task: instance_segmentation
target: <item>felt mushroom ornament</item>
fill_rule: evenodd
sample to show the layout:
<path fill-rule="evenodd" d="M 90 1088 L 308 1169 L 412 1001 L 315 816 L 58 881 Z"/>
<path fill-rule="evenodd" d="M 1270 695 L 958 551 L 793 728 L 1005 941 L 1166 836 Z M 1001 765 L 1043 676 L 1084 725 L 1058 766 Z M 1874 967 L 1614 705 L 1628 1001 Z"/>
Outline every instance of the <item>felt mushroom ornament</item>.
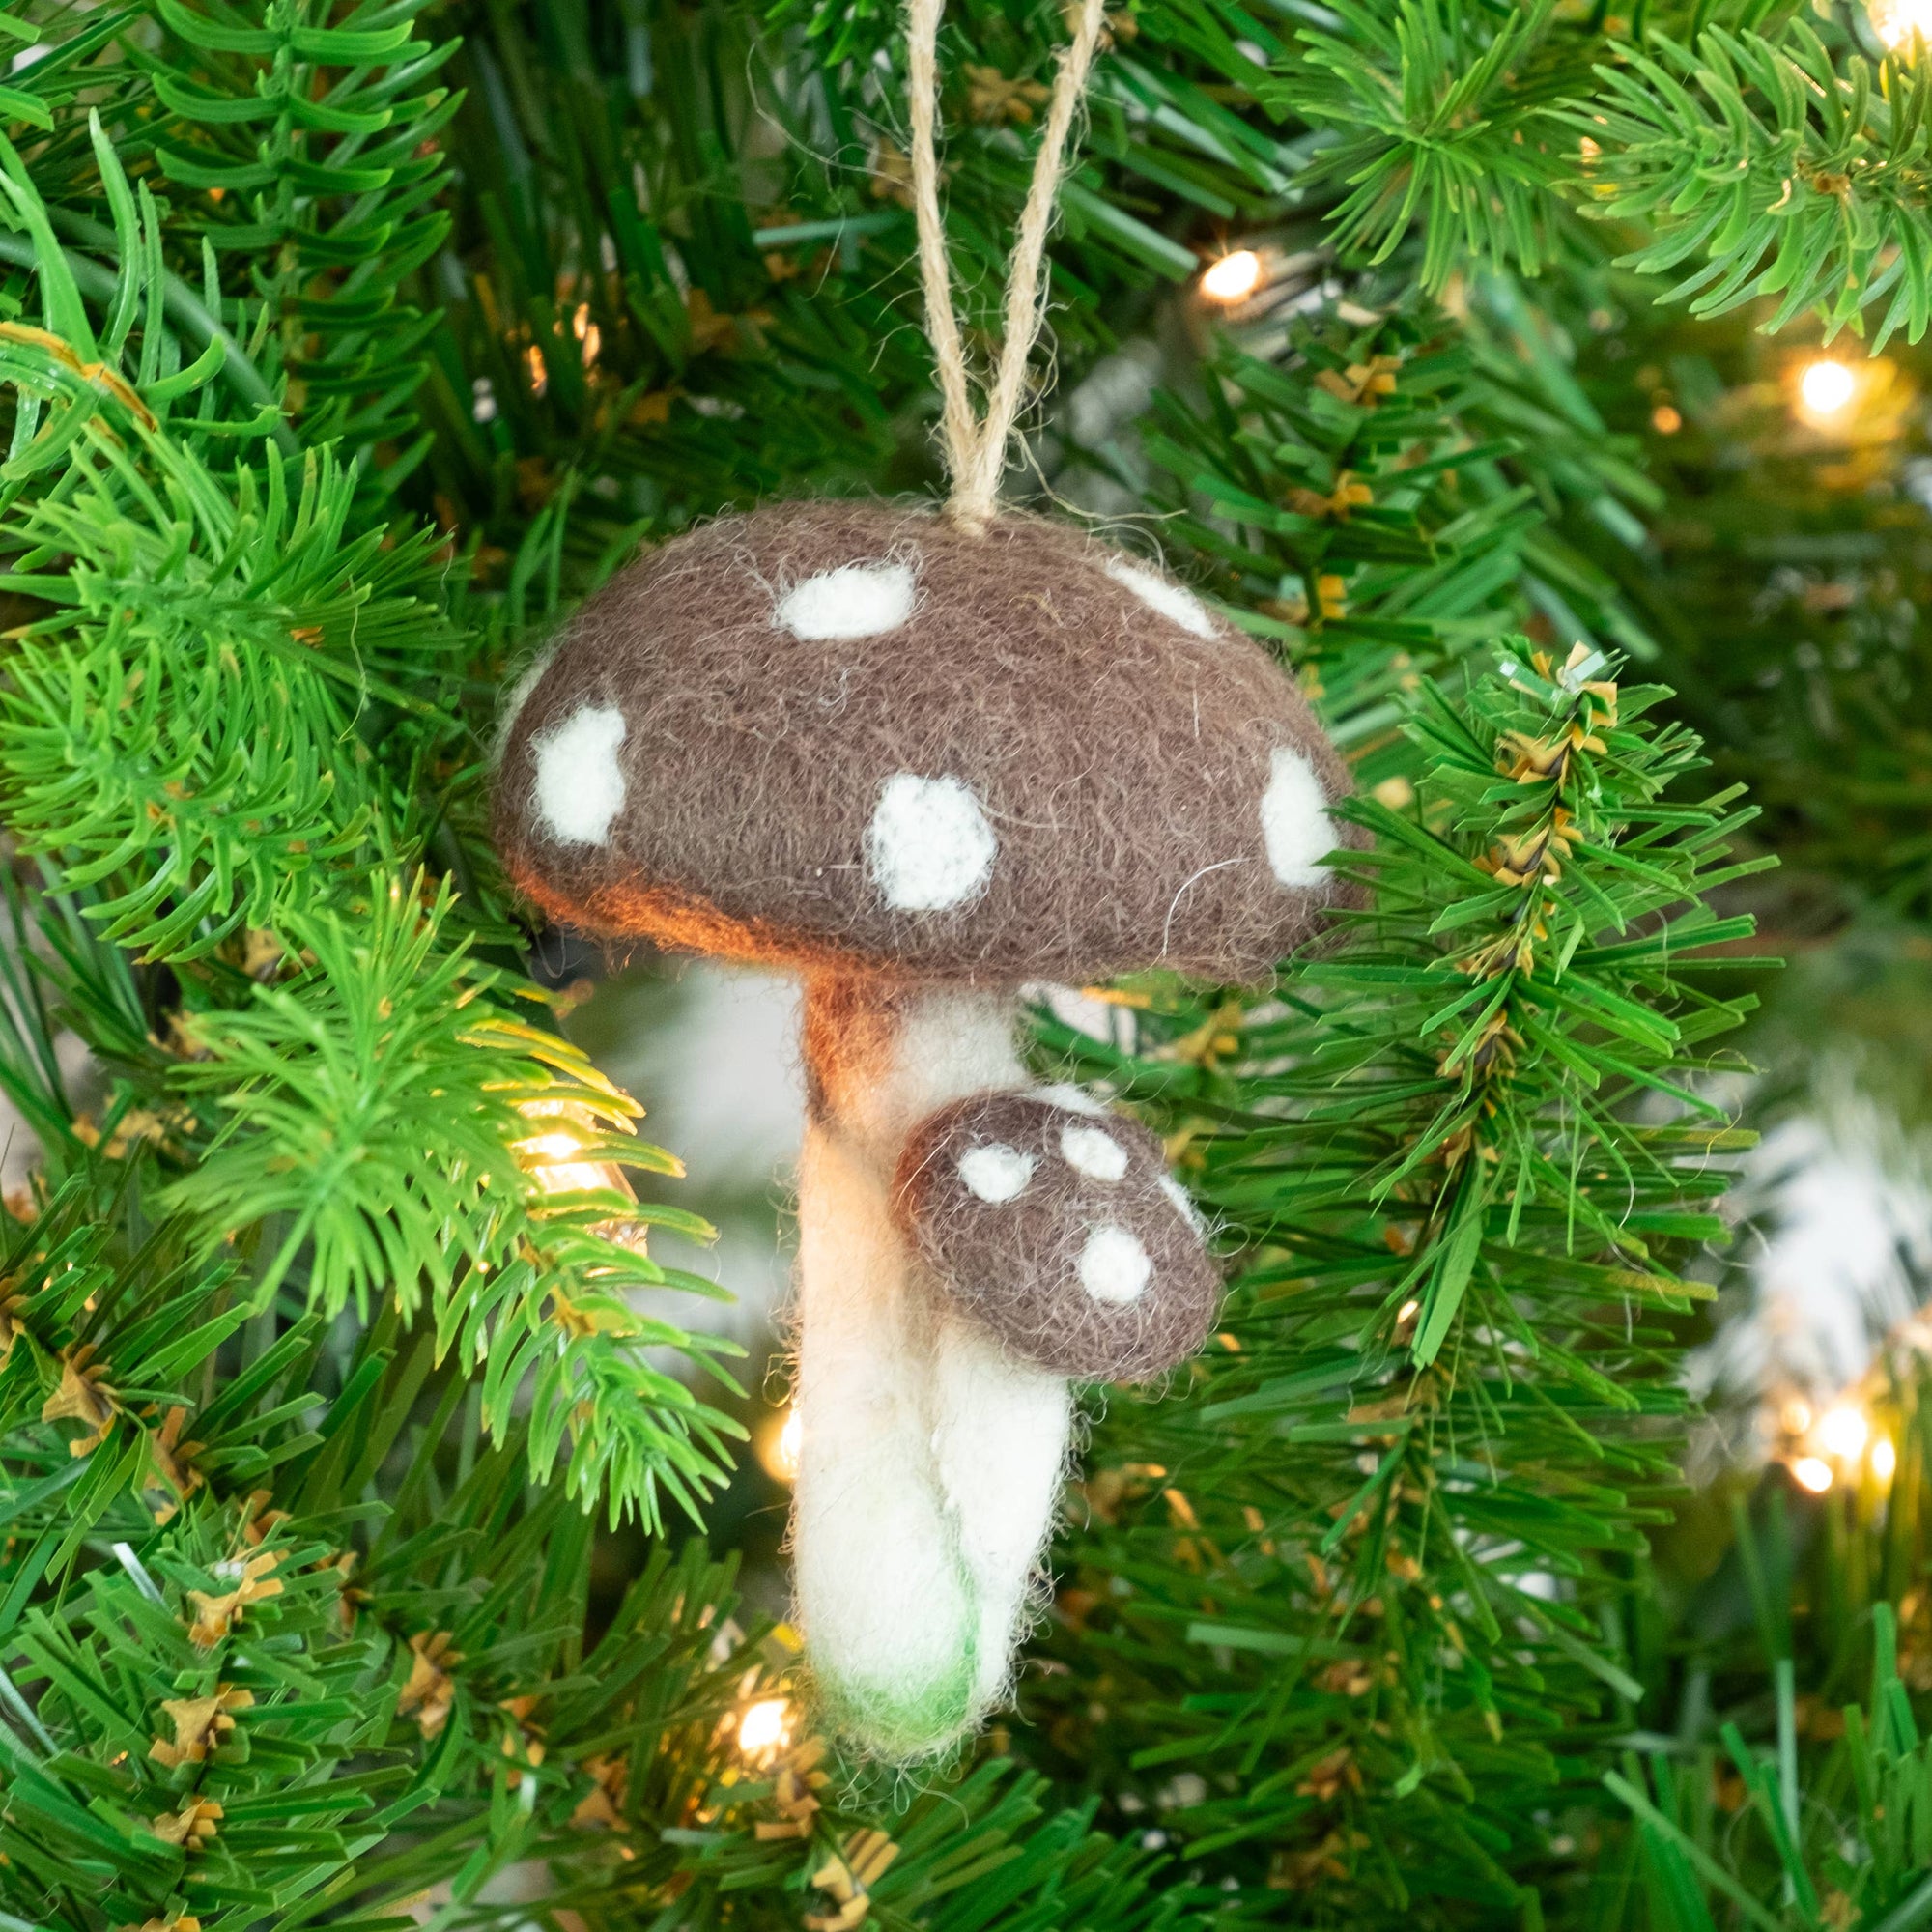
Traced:
<path fill-rule="evenodd" d="M 1320 923 L 1346 772 L 1292 681 L 1265 654 L 1163 572 L 1064 525 L 997 508 L 996 486 L 1037 315 L 1038 260 L 1065 136 L 1100 25 L 1099 0 L 1087 0 L 1061 71 L 1011 273 L 1007 338 L 982 424 L 970 406 L 938 224 L 931 116 L 937 0 L 916 0 L 911 18 L 915 189 L 955 495 L 943 511 L 857 503 L 790 504 L 722 519 L 655 549 L 584 604 L 516 701 L 500 758 L 496 831 L 512 876 L 545 911 L 578 928 L 795 969 L 804 976 L 809 1116 L 800 1168 L 795 1590 L 813 1680 L 830 1719 L 877 1755 L 905 1760 L 945 1748 L 1004 1696 L 1067 1456 L 1074 1381 L 1155 1378 L 1194 1352 L 1212 1326 L 1220 1287 L 1200 1223 L 1151 1134 L 1081 1089 L 1035 1085 L 1019 1049 L 1020 987 L 1166 967 L 1217 981 L 1258 982 Z"/>

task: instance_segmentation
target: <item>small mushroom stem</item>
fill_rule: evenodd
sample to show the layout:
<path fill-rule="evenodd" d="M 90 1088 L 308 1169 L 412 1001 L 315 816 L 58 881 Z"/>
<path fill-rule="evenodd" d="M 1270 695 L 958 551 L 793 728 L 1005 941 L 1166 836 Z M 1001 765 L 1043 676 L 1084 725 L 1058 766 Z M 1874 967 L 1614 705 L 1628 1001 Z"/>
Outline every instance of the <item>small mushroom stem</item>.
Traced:
<path fill-rule="evenodd" d="M 1065 1378 L 1009 1357 L 992 1334 L 921 1287 L 919 1260 L 893 1214 L 894 1175 L 910 1130 L 934 1108 L 976 1092 L 1029 1084 L 1015 1046 L 1014 1002 L 1003 994 L 824 976 L 809 985 L 804 1037 L 811 1101 L 801 1161 L 797 1402 L 801 1430 L 792 1538 L 798 1612 L 814 1672 L 835 1719 L 883 1756 L 911 1759 L 943 1748 L 981 1717 L 1004 1690 L 1035 1565 L 1051 1523 L 1065 1459 L 1072 1403 Z"/>

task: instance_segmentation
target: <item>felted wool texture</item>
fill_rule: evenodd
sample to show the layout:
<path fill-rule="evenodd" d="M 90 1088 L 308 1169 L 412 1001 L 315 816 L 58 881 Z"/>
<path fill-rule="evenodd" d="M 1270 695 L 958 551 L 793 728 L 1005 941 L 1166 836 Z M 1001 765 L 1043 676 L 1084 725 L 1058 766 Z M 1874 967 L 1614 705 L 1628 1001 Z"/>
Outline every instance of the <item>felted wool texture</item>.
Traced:
<path fill-rule="evenodd" d="M 668 542 L 617 576 L 574 617 L 508 730 L 495 803 L 497 842 L 516 883 L 556 919 L 589 930 L 766 962 L 1009 985 L 1038 977 L 1076 983 L 1156 965 L 1231 982 L 1260 980 L 1348 895 L 1307 858 L 1361 838 L 1322 810 L 1348 791 L 1345 770 L 1289 675 L 1178 583 L 1068 526 L 1005 514 L 977 533 L 932 511 L 861 503 L 782 505 L 719 521 Z M 575 758 L 571 723 L 586 710 L 619 712 L 624 726 L 603 771 Z"/>
<path fill-rule="evenodd" d="M 974 1721 L 1008 1697 L 1016 1653 L 1031 1619 L 1030 1605 L 1065 1476 L 1072 1421 L 1072 1390 L 1066 1378 L 1016 1357 L 970 1313 L 943 1309 L 936 1323 L 929 1393 L 934 1462 L 975 1588 L 978 1618 L 973 1707 Z M 921 1283 L 927 1308 L 934 1306 L 928 1284 Z"/>
<path fill-rule="evenodd" d="M 808 1124 L 800 1162 L 798 1356 L 794 1392 L 801 1432 L 791 1540 L 796 1608 L 813 1682 L 832 1724 L 879 1756 L 906 1760 L 943 1749 L 974 1720 L 980 1618 L 974 1584 L 933 1462 L 928 1398 L 930 1317 L 908 1293 L 909 1252 L 886 1211 L 889 1172 L 858 1143 L 814 1122 Z"/>
<path fill-rule="evenodd" d="M 907 1761 L 946 1749 L 1003 1695 L 1063 1480 L 1072 1411 L 1066 1380 L 1015 1358 L 975 1320 L 947 1311 L 891 1209 L 890 1192 L 905 1139 L 929 1111 L 994 1083 L 1009 1088 L 1024 1082 L 1011 1000 L 978 990 L 819 978 L 809 986 L 805 1033 L 810 1112 L 800 1172 L 796 1400 L 801 1438 L 792 1529 L 796 1610 L 814 1682 L 831 1722 L 878 1756 Z"/>
<path fill-rule="evenodd" d="M 935 1108 L 984 1089 L 1009 1090 L 1028 1084 L 1018 1046 L 1019 1009 L 1010 994 L 977 987 L 819 973 L 809 977 L 803 1008 L 802 1047 L 808 1106 L 813 1113 L 837 1119 L 895 1160 L 898 1149 L 918 1122 Z"/>
<path fill-rule="evenodd" d="M 1116 1117 L 1097 1119 L 1024 1093 L 977 1094 L 935 1111 L 911 1135 L 900 1157 L 893 1204 L 936 1287 L 1003 1340 L 1018 1357 L 1059 1374 L 1090 1380 L 1142 1380 L 1155 1377 L 1195 1352 L 1210 1330 L 1221 1299 L 1218 1273 L 1168 1174 L 1159 1141 L 1140 1124 Z M 997 1158 L 1003 1151 L 1032 1164 L 1024 1186 L 1009 1190 L 1011 1166 Z M 996 1190 L 982 1184 L 988 1171 L 1003 1177 Z"/>

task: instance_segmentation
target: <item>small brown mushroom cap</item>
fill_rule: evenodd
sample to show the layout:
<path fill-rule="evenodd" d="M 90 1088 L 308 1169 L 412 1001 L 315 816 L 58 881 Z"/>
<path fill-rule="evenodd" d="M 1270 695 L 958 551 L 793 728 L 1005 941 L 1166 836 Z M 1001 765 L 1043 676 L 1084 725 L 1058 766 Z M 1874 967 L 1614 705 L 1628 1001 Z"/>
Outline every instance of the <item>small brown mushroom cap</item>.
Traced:
<path fill-rule="evenodd" d="M 715 522 L 655 550 L 585 603 L 528 689 L 506 732 L 495 806 L 497 843 L 515 882 L 551 915 L 579 927 L 745 959 L 997 984 L 1037 978 L 1079 981 L 1159 965 L 1229 981 L 1264 980 L 1341 895 L 1320 862 L 1334 845 L 1359 841 L 1325 810 L 1349 790 L 1345 769 L 1292 680 L 1266 654 L 1161 572 L 1058 523 L 1009 514 L 976 534 L 932 512 L 854 502 L 782 506 Z"/>
<path fill-rule="evenodd" d="M 1145 1380 L 1195 1353 L 1210 1330 L 1221 1297 L 1219 1278 L 1187 1198 L 1167 1173 L 1160 1142 L 1143 1126 L 1106 1112 L 1070 1107 L 1039 1094 L 989 1092 L 940 1108 L 913 1129 L 895 1176 L 895 1206 L 937 1287 L 1021 1356 L 1063 1376 L 1094 1380 Z"/>

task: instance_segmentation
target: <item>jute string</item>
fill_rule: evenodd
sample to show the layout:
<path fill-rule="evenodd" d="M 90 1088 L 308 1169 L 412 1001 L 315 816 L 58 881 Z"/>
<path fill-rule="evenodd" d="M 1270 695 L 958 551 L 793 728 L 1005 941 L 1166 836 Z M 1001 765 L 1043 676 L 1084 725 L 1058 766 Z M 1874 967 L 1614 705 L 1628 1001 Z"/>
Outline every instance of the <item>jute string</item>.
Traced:
<path fill-rule="evenodd" d="M 1082 0 L 1072 43 L 1061 52 L 1044 128 L 1008 270 L 1002 344 L 996 367 L 984 387 L 986 402 L 983 419 L 974 410 L 968 363 L 952 299 L 950 259 L 940 207 L 935 130 L 938 93 L 936 44 L 945 0 L 909 0 L 908 33 L 913 191 L 927 327 L 942 392 L 942 428 L 952 485 L 949 512 L 971 526 L 984 524 L 994 513 L 1009 441 L 1023 395 L 1029 357 L 1043 325 L 1047 296 L 1041 274 L 1043 254 L 1065 168 L 1066 144 L 1103 24 L 1104 0 Z"/>

